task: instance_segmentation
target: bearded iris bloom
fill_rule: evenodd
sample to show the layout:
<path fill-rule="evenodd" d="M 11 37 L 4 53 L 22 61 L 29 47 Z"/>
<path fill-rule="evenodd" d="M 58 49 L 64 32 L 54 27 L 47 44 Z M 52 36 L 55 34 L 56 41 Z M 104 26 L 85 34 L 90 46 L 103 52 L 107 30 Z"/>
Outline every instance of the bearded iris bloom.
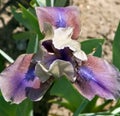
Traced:
<path fill-rule="evenodd" d="M 96 95 L 97 95 L 103 98 L 110 99 L 117 99 L 120 95 L 120 73 L 117 68 L 110 64 L 106 61 L 100 58 L 95 57 L 90 55 L 86 55 L 81 49 L 80 44 L 77 40 L 79 36 L 80 27 L 77 15 L 78 11 L 75 7 L 57 8 L 44 7 L 39 8 L 39 6 L 36 10 L 40 26 L 41 31 L 43 31 L 45 35 L 44 39 L 40 41 L 38 52 L 35 54 L 24 54 L 19 56 L 14 63 L 3 71 L 0 75 L 0 88 L 3 95 L 6 101 L 10 101 L 18 104 L 28 97 L 29 98 L 35 101 L 40 100 L 45 93 L 52 84 L 55 79 L 60 78 L 63 74 L 67 77 L 83 96 L 90 100 Z"/>

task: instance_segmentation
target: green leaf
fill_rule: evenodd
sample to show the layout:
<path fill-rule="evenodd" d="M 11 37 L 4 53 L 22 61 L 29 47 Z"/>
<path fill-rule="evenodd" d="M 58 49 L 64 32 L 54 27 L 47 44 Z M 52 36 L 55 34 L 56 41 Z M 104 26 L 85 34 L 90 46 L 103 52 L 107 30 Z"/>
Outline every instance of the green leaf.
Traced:
<path fill-rule="evenodd" d="M 91 39 L 89 40 L 88 40 L 81 42 L 81 49 L 87 54 L 92 53 L 95 48 L 95 51 L 98 47 L 99 45 L 100 47 L 100 43 L 102 45 L 104 41 L 104 39 Z"/>
<path fill-rule="evenodd" d="M 0 116 L 33 116 L 32 106 L 32 102 L 28 100 L 23 101 L 22 103 L 18 105 L 12 104 L 9 103 L 4 101 L 3 97 L 0 95 Z"/>
<path fill-rule="evenodd" d="M 75 112 L 73 116 L 78 116 L 85 108 L 89 102 L 89 101 L 85 99 L 84 98 L 82 102 L 76 111 Z"/>
<path fill-rule="evenodd" d="M 84 112 L 93 112 L 96 107 L 96 104 L 99 97 L 97 96 L 96 96 L 90 101 L 89 102 L 86 107 L 83 111 Z"/>
<path fill-rule="evenodd" d="M 60 7 L 64 7 L 67 1 L 68 0 L 55 0 L 54 6 Z"/>
<path fill-rule="evenodd" d="M 12 12 L 16 20 L 23 25 L 28 29 L 30 30 L 34 29 L 30 26 L 32 25 L 28 23 L 28 19 L 32 18 L 30 17 L 32 16 L 26 17 L 28 18 L 27 20 L 22 11 L 17 12 L 17 9 L 14 7 L 12 7 Z"/>
<path fill-rule="evenodd" d="M 17 33 L 13 35 L 13 38 L 18 40 L 25 39 L 23 40 L 27 39 L 32 38 L 30 37 L 34 34 L 36 34 L 28 31 L 25 32 Z"/>
<path fill-rule="evenodd" d="M 120 71 L 120 22 L 117 29 L 117 30 L 115 34 L 114 40 L 113 43 L 113 63 Z"/>
<path fill-rule="evenodd" d="M 101 57 L 102 53 L 102 47 L 101 42 L 96 49 L 94 54 L 92 55 L 99 57 Z"/>
<path fill-rule="evenodd" d="M 33 104 L 30 100 L 26 99 L 26 100 L 21 103 L 22 104 L 17 105 L 16 116 L 33 116 Z"/>
<path fill-rule="evenodd" d="M 27 46 L 27 51 L 25 52 L 30 53 L 36 53 L 38 48 L 38 42 L 39 44 L 38 36 L 34 34 L 33 34 L 29 40 L 28 47 Z"/>
<path fill-rule="evenodd" d="M 54 6 L 59 7 L 64 7 L 67 1 L 67 0 L 46 0 L 46 6 L 51 6 L 52 5 L 51 2 L 52 1 L 54 2 Z"/>
<path fill-rule="evenodd" d="M 12 105 L 4 101 L 3 97 L 0 95 L 0 116 L 15 116 L 16 110 L 16 106 L 14 105 Z"/>
<path fill-rule="evenodd" d="M 39 39 L 42 39 L 43 37 L 42 33 L 40 31 L 38 21 L 35 15 L 31 12 L 29 11 L 31 10 L 27 9 L 21 5 L 20 4 L 21 11 L 22 12 L 18 11 L 20 12 L 17 12 L 17 9 L 13 7 L 12 10 L 12 12 L 16 20 L 22 24 L 28 29 L 32 31 L 33 33 L 37 33 L 39 37 Z"/>
<path fill-rule="evenodd" d="M 51 0 L 46 0 L 46 6 L 51 6 Z"/>
<path fill-rule="evenodd" d="M 52 87 L 50 91 L 51 96 L 52 95 L 56 95 L 57 96 L 62 97 L 67 100 L 70 105 L 71 105 L 71 109 L 70 110 L 72 109 L 72 111 L 75 111 L 79 106 L 83 99 L 83 98 L 80 94 L 79 92 L 78 94 L 78 92 L 72 85 L 69 80 L 68 80 L 64 77 L 60 77 L 62 78 L 57 79 L 53 86 Z"/>

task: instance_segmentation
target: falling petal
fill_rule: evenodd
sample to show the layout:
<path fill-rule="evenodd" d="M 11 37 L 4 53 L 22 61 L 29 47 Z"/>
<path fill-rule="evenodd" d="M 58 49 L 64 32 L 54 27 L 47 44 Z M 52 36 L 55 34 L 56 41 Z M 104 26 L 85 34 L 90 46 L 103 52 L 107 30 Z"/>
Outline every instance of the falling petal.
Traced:
<path fill-rule="evenodd" d="M 120 73 L 117 68 L 116 68 L 112 65 L 111 65 L 106 61 L 100 58 L 99 58 L 92 56 L 89 55 L 87 61 L 83 62 L 82 66 L 78 68 L 78 76 L 75 85 L 81 94 L 90 100 L 96 95 L 97 95 L 103 98 L 108 99 L 117 99 L 120 95 Z"/>
<path fill-rule="evenodd" d="M 41 100 L 43 96 L 50 87 L 52 84 L 54 80 L 54 78 L 49 78 L 48 80 L 43 83 L 40 83 L 40 87 L 39 88 L 27 87 L 26 88 L 26 93 L 27 97 L 34 101 L 36 101 Z"/>
<path fill-rule="evenodd" d="M 25 94 L 25 90 L 24 90 L 26 85 L 25 81 L 24 83 L 25 73 L 26 73 L 30 63 L 32 56 L 33 55 L 27 55 L 27 57 L 24 53 L 24 55 L 19 56 L 15 62 L 15 63 L 10 66 L 3 71 L 0 75 L 0 85 L 1 91 L 6 101 L 13 101 L 15 103 L 19 103 L 26 98 Z"/>
<path fill-rule="evenodd" d="M 46 83 L 41 83 L 39 78 L 35 76 L 34 69 L 35 71 L 35 64 L 33 64 L 31 63 L 33 56 L 33 54 L 24 54 L 20 56 L 19 56 L 15 62 L 10 66 L 3 71 L 0 75 L 0 88 L 4 98 L 5 98 L 6 101 L 10 101 L 10 102 L 18 104 L 22 102 L 28 95 L 29 97 L 34 96 L 31 94 L 33 94 L 38 90 L 43 92 L 41 93 L 36 94 L 34 100 L 36 100 L 44 94 L 42 93 L 46 93 L 42 91 L 46 91 L 47 90 L 43 90 L 49 86 L 45 87 Z"/>
<path fill-rule="evenodd" d="M 49 23 L 55 27 L 55 28 L 64 27 L 62 28 L 67 27 L 72 27 L 74 29 L 72 37 L 73 39 L 77 39 L 79 37 L 80 29 L 80 24 L 79 9 L 78 11 L 77 7 L 70 6 L 68 7 L 36 7 L 36 12 L 38 19 L 41 31 L 44 31 L 44 24 L 45 22 Z"/>

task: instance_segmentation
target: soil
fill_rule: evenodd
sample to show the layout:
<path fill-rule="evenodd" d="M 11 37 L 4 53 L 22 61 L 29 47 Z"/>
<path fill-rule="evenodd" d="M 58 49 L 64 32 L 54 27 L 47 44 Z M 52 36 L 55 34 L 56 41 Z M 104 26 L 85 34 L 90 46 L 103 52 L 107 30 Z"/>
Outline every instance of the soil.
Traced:
<path fill-rule="evenodd" d="M 120 20 L 120 0 L 73 0 L 72 4 L 76 6 L 80 9 L 81 23 L 81 31 L 80 40 L 82 41 L 88 38 L 104 38 L 105 40 L 105 42 L 103 48 L 103 57 L 109 61 L 110 63 L 112 59 L 112 45 L 116 29 Z M 10 7 L 2 8 L 5 6 L 1 5 L 8 2 L 8 0 L 0 1 L 0 9 L 3 9 L 2 11 L 0 10 L 0 49 L 1 47 L 4 51 L 8 52 L 7 50 L 15 48 L 18 49 L 16 45 L 11 38 L 12 38 L 12 34 L 15 30 L 16 28 L 19 24 L 15 21 L 10 13 L 9 8 Z M 49 116 L 72 116 L 72 113 L 68 110 L 55 104 L 53 104 L 50 109 L 49 114 Z M 12 4 L 13 0 L 10 1 L 8 5 L 9 7 L 9 4 Z M 12 25 L 16 25 L 11 27 L 10 27 L 11 25 L 11 19 L 12 21 Z M 12 53 L 8 53 L 12 55 L 15 52 L 13 51 Z M 11 43 L 6 45 L 6 39 L 8 43 Z M 7 29 L 7 33 L 6 31 Z M 12 45 L 14 46 L 11 46 Z"/>

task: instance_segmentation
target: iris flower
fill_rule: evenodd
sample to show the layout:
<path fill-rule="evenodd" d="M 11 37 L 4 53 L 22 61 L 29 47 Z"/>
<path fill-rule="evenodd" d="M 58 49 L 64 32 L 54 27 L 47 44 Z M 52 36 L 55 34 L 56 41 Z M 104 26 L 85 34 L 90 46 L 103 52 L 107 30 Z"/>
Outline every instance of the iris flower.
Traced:
<path fill-rule="evenodd" d="M 19 56 L 14 63 L 5 69 L 0 75 L 0 87 L 2 94 L 6 101 L 9 101 L 18 104 L 28 97 L 29 98 L 35 101 L 40 100 L 45 93 L 52 84 L 55 79 L 62 77 L 62 75 L 65 75 L 84 97 L 90 100 L 96 95 L 106 99 L 117 99 L 120 95 L 120 73 L 118 69 L 104 60 L 91 55 L 86 55 L 81 49 L 80 44 L 77 40 L 79 36 L 80 28 L 78 14 L 78 10 L 74 7 L 66 7 L 62 8 L 60 7 L 56 8 L 52 7 L 37 7 L 36 10 L 37 15 L 40 26 L 41 31 L 44 32 L 45 38 L 40 42 L 38 52 L 35 54 L 24 54 Z"/>

